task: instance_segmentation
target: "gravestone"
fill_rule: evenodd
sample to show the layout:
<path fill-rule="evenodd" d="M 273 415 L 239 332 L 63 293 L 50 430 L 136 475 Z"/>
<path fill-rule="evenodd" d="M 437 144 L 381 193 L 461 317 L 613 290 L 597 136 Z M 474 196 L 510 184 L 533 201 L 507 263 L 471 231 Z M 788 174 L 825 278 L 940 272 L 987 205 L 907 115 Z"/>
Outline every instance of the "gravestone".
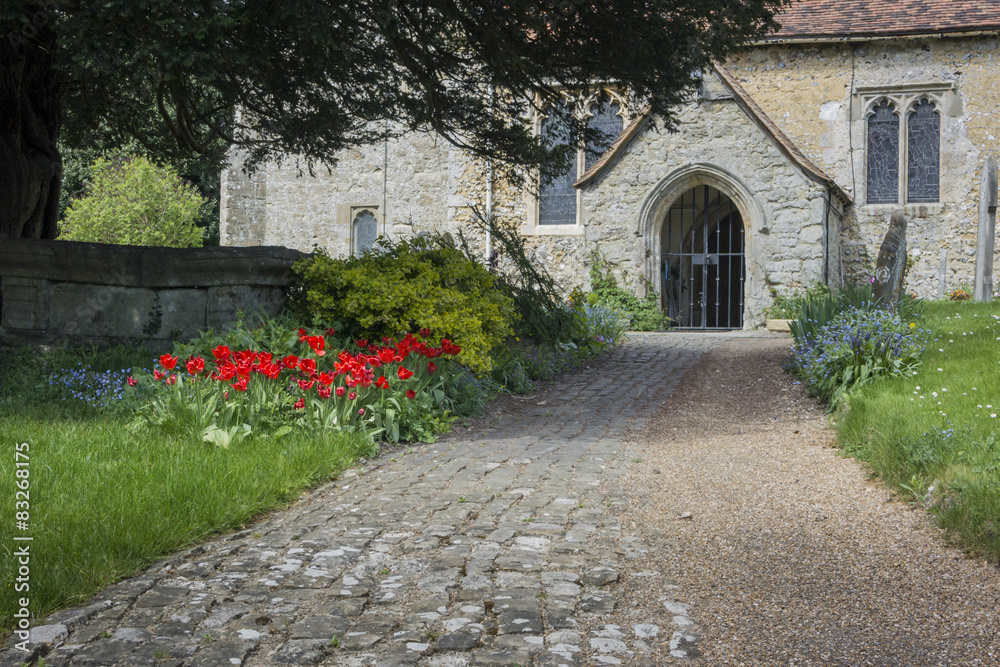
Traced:
<path fill-rule="evenodd" d="M 993 265 L 994 255 L 998 180 L 996 159 L 989 155 L 984 165 L 981 183 L 977 240 L 974 297 L 975 301 L 991 301 L 993 292 Z"/>
<path fill-rule="evenodd" d="M 897 211 L 892 214 L 888 232 L 885 236 L 879 251 L 876 267 L 873 296 L 882 303 L 894 306 L 898 303 L 902 292 L 907 260 L 906 243 L 906 235 L 907 219 L 901 211 Z"/>

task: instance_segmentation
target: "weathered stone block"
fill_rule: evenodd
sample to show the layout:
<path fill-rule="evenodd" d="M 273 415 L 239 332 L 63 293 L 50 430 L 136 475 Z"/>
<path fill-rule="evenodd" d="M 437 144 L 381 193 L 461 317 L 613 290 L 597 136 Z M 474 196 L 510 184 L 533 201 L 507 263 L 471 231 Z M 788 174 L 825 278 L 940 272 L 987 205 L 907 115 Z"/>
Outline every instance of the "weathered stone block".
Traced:
<path fill-rule="evenodd" d="M 155 294 L 154 290 L 103 285 L 90 285 L 75 283 L 58 283 L 52 286 L 50 325 L 52 331 L 62 335 L 73 336 L 132 337 L 141 338 L 150 336 L 145 331 L 152 328 L 155 318 Z"/>
<path fill-rule="evenodd" d="M 0 280 L 0 301 L 3 307 L 0 325 L 5 329 L 42 331 L 47 328 L 51 285 L 45 280 L 2 276 Z"/>

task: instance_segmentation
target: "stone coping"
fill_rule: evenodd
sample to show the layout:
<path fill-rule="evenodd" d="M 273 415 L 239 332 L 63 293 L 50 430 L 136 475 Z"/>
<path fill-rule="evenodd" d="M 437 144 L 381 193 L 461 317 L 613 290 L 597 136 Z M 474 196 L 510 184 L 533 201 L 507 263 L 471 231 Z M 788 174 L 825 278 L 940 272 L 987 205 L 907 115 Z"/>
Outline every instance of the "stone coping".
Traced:
<path fill-rule="evenodd" d="M 0 276 L 102 285 L 155 288 L 249 285 L 285 286 L 291 282 L 291 263 L 308 255 L 299 251 L 282 247 L 232 247 L 168 248 L 43 240 L 15 239 L 0 239 Z"/>

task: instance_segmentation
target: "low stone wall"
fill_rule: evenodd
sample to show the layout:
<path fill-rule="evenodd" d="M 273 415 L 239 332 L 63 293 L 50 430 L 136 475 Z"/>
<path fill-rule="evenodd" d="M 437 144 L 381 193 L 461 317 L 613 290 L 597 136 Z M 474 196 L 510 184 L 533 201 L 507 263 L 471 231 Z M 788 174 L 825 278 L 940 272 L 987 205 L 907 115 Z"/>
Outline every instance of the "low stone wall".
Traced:
<path fill-rule="evenodd" d="M 291 265 L 304 253 L 280 247 L 206 248 L 156 248 L 56 241 L 0 239 L 0 338 L 29 343 L 143 341 L 153 344 L 189 339 L 205 328 L 221 329 L 234 321 L 238 310 L 261 310 L 273 316 L 286 304 L 286 291 L 292 280 Z"/>

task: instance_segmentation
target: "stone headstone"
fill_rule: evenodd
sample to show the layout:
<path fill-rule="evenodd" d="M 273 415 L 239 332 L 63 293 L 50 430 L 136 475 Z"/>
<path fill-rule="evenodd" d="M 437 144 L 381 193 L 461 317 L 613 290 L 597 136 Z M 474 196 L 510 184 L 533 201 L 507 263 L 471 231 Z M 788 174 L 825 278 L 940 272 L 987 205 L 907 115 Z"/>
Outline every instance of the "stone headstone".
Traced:
<path fill-rule="evenodd" d="M 907 219 L 901 211 L 897 211 L 892 214 L 889 229 L 881 245 L 876 266 L 873 296 L 882 303 L 894 307 L 899 301 L 902 292 L 907 260 L 906 243 L 906 235 Z"/>
<path fill-rule="evenodd" d="M 983 168 L 979 206 L 974 295 L 975 301 L 988 301 L 992 299 L 993 287 L 993 272 L 998 184 L 997 164 L 994 156 L 988 156 Z"/>

